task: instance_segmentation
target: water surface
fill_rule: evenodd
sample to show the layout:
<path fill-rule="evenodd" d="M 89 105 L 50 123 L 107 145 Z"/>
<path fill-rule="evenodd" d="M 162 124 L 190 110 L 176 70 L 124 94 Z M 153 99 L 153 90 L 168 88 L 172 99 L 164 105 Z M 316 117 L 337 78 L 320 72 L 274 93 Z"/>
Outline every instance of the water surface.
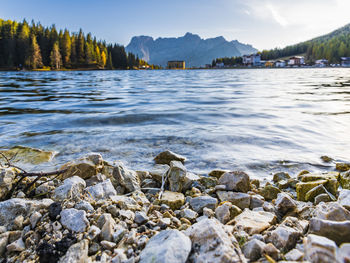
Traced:
<path fill-rule="evenodd" d="M 350 69 L 242 69 L 236 70 L 137 71 L 43 72 L 0 72 L 0 148 L 21 145 L 53 150 L 58 153 L 53 161 L 49 164 L 51 168 L 88 152 L 100 152 L 106 160 L 122 160 L 134 169 L 148 169 L 153 165 L 152 158 L 161 151 L 169 149 L 186 156 L 189 160 L 186 165 L 189 170 L 203 174 L 215 168 L 228 169 L 243 169 L 255 176 L 268 176 L 274 171 L 287 170 L 293 174 L 302 169 L 319 170 L 332 170 L 334 165 L 321 162 L 320 156 L 327 155 L 339 161 L 350 160 Z"/>

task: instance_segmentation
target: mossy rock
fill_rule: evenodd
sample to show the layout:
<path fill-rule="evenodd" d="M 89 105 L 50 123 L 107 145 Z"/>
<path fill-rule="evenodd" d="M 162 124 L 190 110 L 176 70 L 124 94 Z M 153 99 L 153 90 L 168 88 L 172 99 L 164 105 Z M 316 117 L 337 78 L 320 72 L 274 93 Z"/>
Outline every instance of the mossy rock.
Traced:
<path fill-rule="evenodd" d="M 200 184 L 204 186 L 206 189 L 211 188 L 216 186 L 218 182 L 218 179 L 215 177 L 200 176 L 202 177 L 199 180 Z"/>
<path fill-rule="evenodd" d="M 291 178 L 289 174 L 285 172 L 278 172 L 280 173 L 275 173 L 273 176 L 273 182 L 276 183 L 281 181 L 282 180 L 287 180 Z"/>
<path fill-rule="evenodd" d="M 39 149 L 29 147 L 21 146 L 15 146 L 8 150 L 0 151 L 3 155 L 4 154 L 9 160 L 10 158 L 12 163 L 28 163 L 37 165 L 42 163 L 51 161 L 55 154 L 55 152 L 51 151 L 46 151 Z M 0 157 L 0 161 L 2 161 L 3 157 L 1 155 Z"/>
<path fill-rule="evenodd" d="M 345 172 L 349 170 L 350 170 L 350 163 L 336 163 L 336 170 L 343 172 Z"/>
<path fill-rule="evenodd" d="M 306 198 L 306 193 L 310 191 L 312 189 L 320 185 L 324 185 L 329 181 L 325 180 L 316 180 L 318 181 L 305 182 L 301 182 L 297 184 L 296 185 L 297 200 L 300 201 L 307 201 Z"/>
<path fill-rule="evenodd" d="M 304 182 L 308 182 L 322 180 L 326 180 L 335 179 L 337 180 L 339 176 L 339 173 L 337 172 L 329 172 L 325 173 L 310 173 L 302 175 L 301 176 L 301 181 Z"/>
<path fill-rule="evenodd" d="M 266 185 L 265 187 L 260 190 L 260 195 L 262 195 L 265 199 L 266 200 L 272 200 L 277 198 L 278 193 L 281 193 L 281 190 L 278 188 L 272 185 Z"/>
<path fill-rule="evenodd" d="M 308 191 L 305 195 L 305 201 L 309 201 L 314 202 L 315 197 L 321 194 L 327 193 L 327 191 L 325 187 L 321 184 L 322 185 L 319 185 L 315 187 Z"/>
<path fill-rule="evenodd" d="M 340 184 L 343 189 L 350 189 L 350 172 L 346 172 L 348 173 L 340 174 L 339 179 Z"/>

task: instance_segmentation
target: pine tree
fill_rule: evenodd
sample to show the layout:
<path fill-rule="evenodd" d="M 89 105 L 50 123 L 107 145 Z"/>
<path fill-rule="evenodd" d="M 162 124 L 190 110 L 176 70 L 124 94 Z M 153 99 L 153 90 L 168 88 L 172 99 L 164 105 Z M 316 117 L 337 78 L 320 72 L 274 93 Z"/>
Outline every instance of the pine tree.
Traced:
<path fill-rule="evenodd" d="M 110 51 L 108 54 L 107 65 L 107 69 L 111 70 L 112 68 L 113 70 L 112 56 Z"/>
<path fill-rule="evenodd" d="M 77 63 L 82 64 L 86 63 L 85 62 L 85 40 L 84 35 L 81 29 L 80 30 L 78 35 L 77 44 Z"/>
<path fill-rule="evenodd" d="M 50 56 L 50 64 L 53 69 L 60 69 L 62 65 L 62 58 L 60 53 L 58 41 L 56 41 L 53 46 Z"/>
<path fill-rule="evenodd" d="M 25 66 L 28 68 L 33 69 L 41 68 L 43 66 L 41 52 L 40 53 L 40 48 L 37 42 L 36 38 L 34 34 L 32 34 L 31 37 L 31 45 L 29 51 L 29 55 L 26 60 Z"/>
<path fill-rule="evenodd" d="M 71 38 L 69 33 L 67 29 L 65 29 L 62 39 L 61 50 L 63 51 L 61 51 L 63 59 L 63 64 L 65 68 L 70 68 L 71 66 Z"/>

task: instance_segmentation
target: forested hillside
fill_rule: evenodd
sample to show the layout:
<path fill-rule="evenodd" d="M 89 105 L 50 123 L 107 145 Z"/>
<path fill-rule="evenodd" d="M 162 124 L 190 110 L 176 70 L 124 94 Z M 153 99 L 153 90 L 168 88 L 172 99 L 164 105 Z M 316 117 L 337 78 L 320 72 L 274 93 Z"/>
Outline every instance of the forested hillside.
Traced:
<path fill-rule="evenodd" d="M 86 36 L 81 30 L 77 33 L 70 33 L 67 29 L 58 31 L 54 25 L 50 27 L 45 27 L 38 23 L 32 22 L 28 25 L 27 21 L 19 22 L 0 19 L 0 69 L 7 69 L 70 69 L 125 69 L 138 67 L 148 64 L 144 61 L 139 59 L 132 53 L 127 54 L 123 46 L 115 44 L 108 44 L 104 41 L 99 41 L 89 33 Z"/>
<path fill-rule="evenodd" d="M 278 48 L 271 50 L 265 50 L 261 52 L 262 58 L 264 60 L 268 60 L 275 59 L 283 57 L 296 55 L 301 54 L 305 54 L 307 62 L 314 62 L 315 60 L 324 58 L 333 63 L 339 63 L 341 57 L 350 57 L 350 24 L 345 26 L 326 35 L 307 41 L 294 45 L 288 46 L 282 49 Z"/>

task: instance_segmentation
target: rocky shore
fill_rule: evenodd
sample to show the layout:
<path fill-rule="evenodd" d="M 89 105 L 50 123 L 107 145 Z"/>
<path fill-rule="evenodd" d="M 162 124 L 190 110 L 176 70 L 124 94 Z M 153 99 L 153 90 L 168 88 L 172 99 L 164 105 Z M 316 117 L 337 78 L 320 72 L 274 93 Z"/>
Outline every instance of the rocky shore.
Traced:
<path fill-rule="evenodd" d="M 0 167 L 0 252 L 0 262 L 87 262 L 140 263 L 231 262 L 350 262 L 350 164 L 337 163 L 333 172 L 315 174 L 304 170 L 294 177 L 284 172 L 274 174 L 272 182 L 256 180 L 242 171 L 229 171 L 213 170 L 203 177 L 192 173 L 184 167 L 186 158 L 166 150 L 156 157 L 154 168 L 150 171 L 133 171 L 118 161 L 112 164 L 104 161 L 100 154 L 90 154 L 64 165 L 56 177 L 28 176 L 19 181 L 20 169 L 3 163 Z"/>

